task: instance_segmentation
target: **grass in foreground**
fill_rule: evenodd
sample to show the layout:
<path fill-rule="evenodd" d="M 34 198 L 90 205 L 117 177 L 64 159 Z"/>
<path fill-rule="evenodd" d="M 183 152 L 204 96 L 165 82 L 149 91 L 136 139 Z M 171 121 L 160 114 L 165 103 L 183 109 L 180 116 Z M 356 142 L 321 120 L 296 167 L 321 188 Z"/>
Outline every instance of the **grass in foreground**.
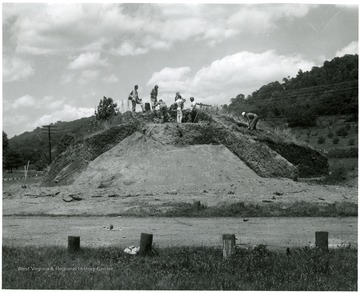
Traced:
<path fill-rule="evenodd" d="M 169 248 L 158 250 L 157 255 L 150 257 L 127 255 L 119 247 L 97 248 L 83 248 L 77 253 L 68 253 L 66 248 L 54 247 L 41 248 L 30 247 L 14 248 L 4 246 L 3 251 L 3 289 L 82 289 L 115 290 L 281 290 L 302 291 L 306 290 L 337 291 L 357 291 L 357 250 L 348 248 L 328 251 L 301 249 L 293 250 L 290 255 L 274 253 L 268 251 L 262 247 L 251 250 L 237 250 L 235 255 L 228 259 L 224 260 L 220 249 L 200 247 L 191 247 Z"/>

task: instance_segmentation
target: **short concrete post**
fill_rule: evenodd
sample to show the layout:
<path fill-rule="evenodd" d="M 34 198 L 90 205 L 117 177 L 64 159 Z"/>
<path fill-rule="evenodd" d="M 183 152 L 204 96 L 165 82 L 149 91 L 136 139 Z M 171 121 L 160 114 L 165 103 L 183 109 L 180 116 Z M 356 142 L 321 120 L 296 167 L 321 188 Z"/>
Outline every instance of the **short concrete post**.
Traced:
<path fill-rule="evenodd" d="M 223 234 L 222 238 L 223 240 L 223 256 L 224 258 L 228 258 L 230 256 L 235 253 L 235 235 L 233 234 Z"/>
<path fill-rule="evenodd" d="M 152 246 L 153 236 L 152 234 L 142 233 L 141 232 L 140 244 L 139 255 L 143 255 L 142 256 L 150 254 L 152 250 Z"/>
<path fill-rule="evenodd" d="M 78 236 L 68 236 L 68 251 L 70 252 L 74 252 L 79 250 L 80 248 L 80 237 Z"/>
<path fill-rule="evenodd" d="M 318 248 L 324 249 L 328 249 L 328 232 L 324 231 L 319 231 L 315 232 L 315 246 Z"/>

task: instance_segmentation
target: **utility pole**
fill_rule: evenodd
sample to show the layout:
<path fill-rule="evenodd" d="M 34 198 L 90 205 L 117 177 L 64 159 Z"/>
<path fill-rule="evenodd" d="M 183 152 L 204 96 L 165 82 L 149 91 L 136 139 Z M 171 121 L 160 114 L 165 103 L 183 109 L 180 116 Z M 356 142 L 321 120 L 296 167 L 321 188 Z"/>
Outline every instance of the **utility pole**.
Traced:
<path fill-rule="evenodd" d="M 56 133 L 57 131 L 57 125 L 43 125 L 42 134 L 46 134 L 48 135 L 48 139 L 49 157 L 49 164 L 53 163 L 52 162 L 51 151 L 51 135 Z"/>

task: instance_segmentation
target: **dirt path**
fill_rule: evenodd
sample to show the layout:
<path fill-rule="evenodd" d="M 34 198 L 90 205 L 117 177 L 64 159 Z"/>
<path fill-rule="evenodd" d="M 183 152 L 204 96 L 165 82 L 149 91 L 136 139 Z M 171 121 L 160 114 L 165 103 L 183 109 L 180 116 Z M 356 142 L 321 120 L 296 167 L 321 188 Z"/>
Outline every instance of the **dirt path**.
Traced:
<path fill-rule="evenodd" d="M 221 246 L 221 235 L 228 233 L 235 234 L 237 238 L 237 244 L 246 247 L 261 244 L 268 245 L 269 249 L 283 251 L 285 247 L 301 247 L 313 245 L 315 240 L 315 231 L 329 231 L 329 247 L 349 244 L 357 246 L 357 217 L 337 218 L 249 218 L 246 222 L 241 218 L 140 218 L 118 217 L 3 217 L 3 245 L 25 246 L 32 245 L 46 246 L 51 245 L 66 246 L 68 235 L 76 235 L 81 237 L 81 246 L 94 247 L 117 245 L 124 248 L 131 245 L 139 246 L 140 233 L 149 233 L 154 235 L 154 242 L 156 246 L 161 247 L 190 245 L 195 246 Z M 113 231 L 108 229 L 111 223 L 114 227 Z"/>

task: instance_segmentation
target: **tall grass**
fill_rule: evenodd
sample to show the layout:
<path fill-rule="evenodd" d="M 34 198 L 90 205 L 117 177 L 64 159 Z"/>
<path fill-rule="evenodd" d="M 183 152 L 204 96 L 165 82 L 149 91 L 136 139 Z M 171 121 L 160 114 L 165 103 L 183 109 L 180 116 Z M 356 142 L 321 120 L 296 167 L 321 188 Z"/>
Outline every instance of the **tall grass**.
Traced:
<path fill-rule="evenodd" d="M 44 248 L 28 247 L 19 248 L 3 247 L 3 275 L 2 280 L 4 289 L 52 289 L 141 290 L 281 290 L 302 291 L 306 290 L 339 291 L 357 291 L 357 249 L 341 249 L 329 251 L 302 249 L 293 250 L 288 254 L 281 254 L 268 251 L 262 247 L 251 250 L 238 250 L 229 259 L 223 259 L 221 250 L 216 248 L 192 247 L 167 248 L 158 250 L 156 256 L 148 257 L 133 256 L 123 253 L 122 249 L 114 247 L 102 248 L 83 248 L 77 253 L 68 253 L 65 248 L 53 247 Z"/>

